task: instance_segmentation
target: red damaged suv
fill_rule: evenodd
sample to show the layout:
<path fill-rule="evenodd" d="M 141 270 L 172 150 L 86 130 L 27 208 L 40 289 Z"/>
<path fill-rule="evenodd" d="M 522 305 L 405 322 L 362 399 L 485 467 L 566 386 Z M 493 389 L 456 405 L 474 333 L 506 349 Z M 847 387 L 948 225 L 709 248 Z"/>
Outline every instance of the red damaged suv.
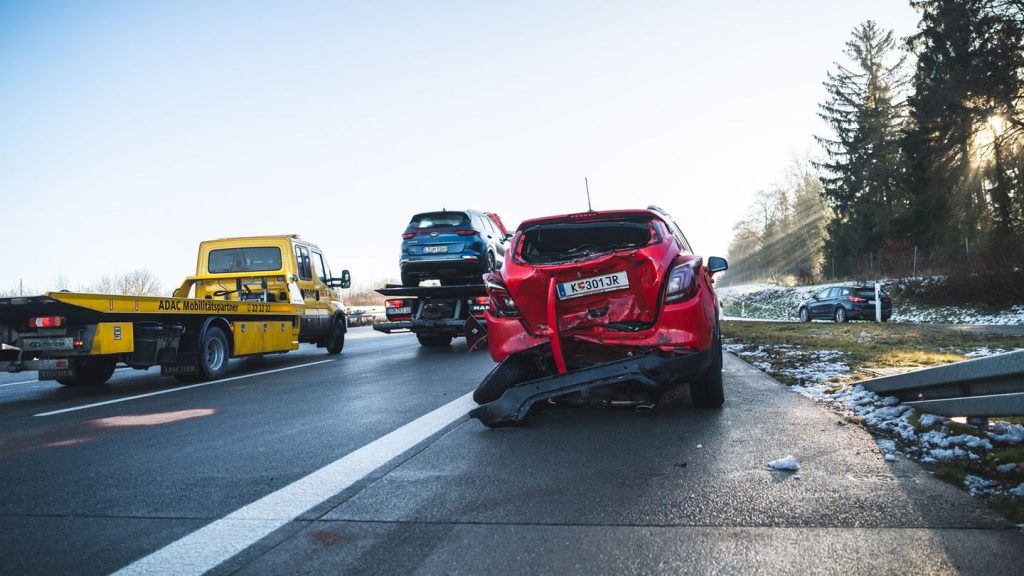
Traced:
<path fill-rule="evenodd" d="M 522 421 L 534 403 L 551 398 L 567 403 L 637 406 L 655 402 L 667 389 L 690 382 L 692 402 L 698 407 L 717 408 L 723 404 L 721 340 L 718 327 L 718 304 L 711 275 L 727 268 L 726 260 L 711 256 L 706 265 L 692 250 L 679 228 L 664 211 L 652 206 L 648 209 L 590 212 L 529 220 L 521 223 L 506 253 L 502 269 L 484 276 L 491 303 L 486 315 L 488 346 L 493 359 L 499 363 L 473 393 L 479 405 L 470 415 L 493 427 L 513 425 Z"/>

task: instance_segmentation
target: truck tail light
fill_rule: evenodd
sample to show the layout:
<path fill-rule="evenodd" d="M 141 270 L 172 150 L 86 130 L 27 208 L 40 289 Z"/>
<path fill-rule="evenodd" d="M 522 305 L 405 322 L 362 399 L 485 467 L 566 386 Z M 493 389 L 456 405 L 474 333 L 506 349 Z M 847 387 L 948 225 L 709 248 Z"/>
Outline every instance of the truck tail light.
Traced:
<path fill-rule="evenodd" d="M 456 233 L 461 236 L 473 236 L 478 234 L 479 233 L 475 230 L 467 229 L 458 229 L 460 230 L 456 230 Z"/>
<path fill-rule="evenodd" d="M 42 317 L 29 317 L 29 326 L 33 328 L 58 328 L 64 326 L 65 322 L 65 318 L 60 316 L 46 316 Z"/>
<path fill-rule="evenodd" d="M 470 299 L 470 310 L 473 315 L 482 315 L 483 313 L 488 307 L 490 300 L 489 296 L 481 296 Z"/>
<path fill-rule="evenodd" d="M 513 299 L 505 286 L 499 283 L 490 280 L 486 285 L 492 310 L 495 315 L 501 317 L 516 317 L 520 315 L 519 311 Z"/>
<path fill-rule="evenodd" d="M 402 238 L 405 239 L 410 239 L 416 236 L 416 233 L 412 232 L 407 232 L 402 234 Z"/>
<path fill-rule="evenodd" d="M 697 272 L 702 264 L 702 258 L 697 258 L 674 267 L 669 274 L 664 300 L 667 303 L 687 300 L 696 295 L 699 287 L 699 283 L 697 277 Z"/>

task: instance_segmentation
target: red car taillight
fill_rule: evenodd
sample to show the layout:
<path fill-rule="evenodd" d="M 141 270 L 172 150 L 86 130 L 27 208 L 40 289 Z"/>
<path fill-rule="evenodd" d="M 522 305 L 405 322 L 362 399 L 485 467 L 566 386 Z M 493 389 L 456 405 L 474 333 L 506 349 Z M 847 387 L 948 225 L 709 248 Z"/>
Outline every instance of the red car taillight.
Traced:
<path fill-rule="evenodd" d="M 864 303 L 868 301 L 867 298 L 860 297 L 856 296 L 848 296 L 847 300 L 854 303 Z"/>
<path fill-rule="evenodd" d="M 416 236 L 416 233 L 411 232 L 407 232 L 402 234 L 402 238 L 405 239 L 410 239 Z"/>
<path fill-rule="evenodd" d="M 497 316 L 508 317 L 520 316 L 520 313 L 513 299 L 505 286 L 492 281 L 487 283 L 486 286 L 492 308 L 492 313 Z"/>
<path fill-rule="evenodd" d="M 60 316 L 47 316 L 43 317 L 30 317 L 28 323 L 31 328 L 58 328 L 64 326 L 65 318 Z"/>
<path fill-rule="evenodd" d="M 697 278 L 697 271 L 702 264 L 702 258 L 697 258 L 688 262 L 679 265 L 673 268 L 669 274 L 664 299 L 666 303 L 682 301 L 689 299 L 696 295 L 699 288 L 699 284 Z"/>
<path fill-rule="evenodd" d="M 478 234 L 479 233 L 475 230 L 467 229 L 458 229 L 460 230 L 456 230 L 456 233 L 461 236 L 473 236 Z"/>

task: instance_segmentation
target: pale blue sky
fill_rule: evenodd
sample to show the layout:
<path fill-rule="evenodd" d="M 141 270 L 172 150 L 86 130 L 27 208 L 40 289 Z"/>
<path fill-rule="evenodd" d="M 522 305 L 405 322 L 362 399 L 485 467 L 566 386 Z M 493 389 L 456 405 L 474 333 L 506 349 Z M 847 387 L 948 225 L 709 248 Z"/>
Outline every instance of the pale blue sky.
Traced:
<path fill-rule="evenodd" d="M 334 269 L 350 268 L 357 283 L 396 275 L 400 235 L 411 214 L 424 210 L 471 208 L 497 211 L 511 228 L 522 219 L 585 209 L 584 176 L 589 177 L 595 209 L 661 205 L 674 215 L 700 255 L 722 255 L 754 192 L 778 181 L 792 154 L 814 150 L 813 134 L 825 131 L 815 109 L 825 94 L 821 83 L 856 23 L 870 18 L 906 36 L 918 19 L 905 0 L 662 2 L 16 2 L 0 0 L 0 198 L 5 244 L 0 290 L 18 285 L 47 289 L 61 273 L 77 286 L 103 275 L 149 266 L 169 290 L 194 271 L 196 245 L 205 238 L 295 232 L 323 247 Z"/>

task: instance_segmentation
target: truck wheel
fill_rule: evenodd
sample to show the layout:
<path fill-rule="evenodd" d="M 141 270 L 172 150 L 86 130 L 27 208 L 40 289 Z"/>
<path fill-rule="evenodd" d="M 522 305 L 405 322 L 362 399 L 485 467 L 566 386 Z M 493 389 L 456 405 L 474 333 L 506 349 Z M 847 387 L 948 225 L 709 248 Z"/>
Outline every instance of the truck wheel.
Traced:
<path fill-rule="evenodd" d="M 199 373 L 203 380 L 213 380 L 221 378 L 227 371 L 229 352 L 228 341 L 222 329 L 216 326 L 210 326 L 203 337 L 199 348 L 198 363 Z"/>
<path fill-rule="evenodd" d="M 477 387 L 473 394 L 474 401 L 478 404 L 485 404 L 498 399 L 510 388 L 518 384 L 535 379 L 540 376 L 536 365 L 528 359 L 520 356 L 510 356 L 496 366 L 492 370 Z"/>
<path fill-rule="evenodd" d="M 453 337 L 449 335 L 433 334 L 417 334 L 417 338 L 421 346 L 428 347 L 442 347 L 450 345 Z"/>
<path fill-rule="evenodd" d="M 721 339 L 716 330 L 716 337 L 713 343 L 711 365 L 703 377 L 691 383 L 690 388 L 692 404 L 698 408 L 720 408 L 724 403 L 724 396 L 722 376 L 723 361 Z"/>
<path fill-rule="evenodd" d="M 401 282 L 404 287 L 414 287 L 419 285 L 419 281 L 417 277 L 401 273 Z"/>
<path fill-rule="evenodd" d="M 97 356 L 98 357 L 75 358 L 74 363 L 76 375 L 74 378 L 58 379 L 57 382 L 65 386 L 97 386 L 106 383 L 110 378 L 114 371 L 116 362 L 113 357 Z"/>
<path fill-rule="evenodd" d="M 340 354 L 344 346 L 345 338 L 345 331 L 344 320 L 341 318 L 336 318 L 332 325 L 332 329 L 325 346 L 329 355 L 335 355 Z"/>

